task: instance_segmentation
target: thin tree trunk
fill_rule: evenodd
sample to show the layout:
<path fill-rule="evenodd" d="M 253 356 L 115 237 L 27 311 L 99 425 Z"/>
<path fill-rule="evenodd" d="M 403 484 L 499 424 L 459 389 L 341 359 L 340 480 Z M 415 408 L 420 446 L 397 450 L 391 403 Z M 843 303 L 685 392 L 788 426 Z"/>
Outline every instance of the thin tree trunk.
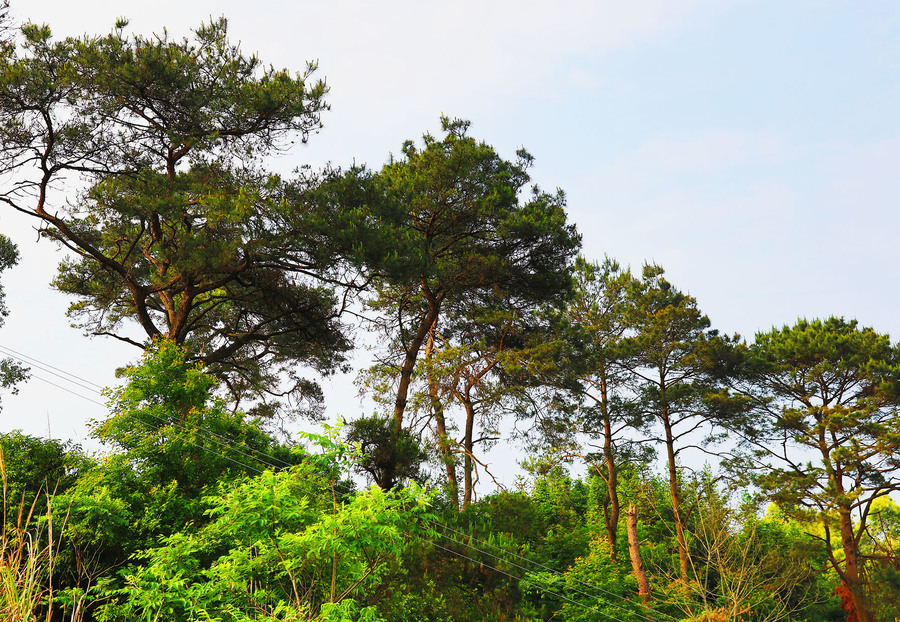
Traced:
<path fill-rule="evenodd" d="M 649 581 L 643 566 L 637 535 L 637 515 L 635 505 L 630 503 L 626 513 L 627 532 L 629 552 L 633 573 L 638 584 L 639 593 L 642 603 L 647 604 L 649 603 L 651 596 Z"/>
<path fill-rule="evenodd" d="M 689 558 L 681 510 L 681 501 L 680 488 L 678 484 L 676 464 L 675 460 L 674 441 L 670 422 L 666 413 L 664 412 L 663 420 L 666 437 L 666 445 L 668 462 L 670 493 L 676 532 L 676 538 L 678 547 L 681 581 L 686 584 L 689 580 Z"/>
<path fill-rule="evenodd" d="M 466 415 L 466 423 L 463 443 L 465 452 L 464 467 L 464 490 L 463 509 L 467 508 L 471 503 L 473 495 L 473 474 L 474 468 L 473 451 L 474 441 L 473 443 L 475 410 L 467 391 L 466 393 L 464 403 Z"/>
<path fill-rule="evenodd" d="M 428 370 L 428 387 L 430 400 L 437 431 L 439 451 L 446 471 L 448 483 L 447 489 L 448 495 L 455 510 L 459 511 L 459 498 L 458 483 L 455 460 L 450 444 L 447 432 L 445 416 L 442 402 L 438 394 L 438 386 L 431 365 L 435 349 L 435 327 L 433 326 L 430 332 L 428 342 L 426 346 L 426 366 Z"/>
<path fill-rule="evenodd" d="M 603 451 L 607 469 L 607 476 L 606 480 L 610 505 L 609 512 L 604 507 L 604 520 L 606 524 L 611 559 L 614 563 L 618 563 L 616 546 L 618 521 L 620 514 L 620 506 L 617 489 L 617 468 L 613 452 L 612 427 L 608 405 L 608 399 L 606 377 L 601 377 L 601 407 L 604 429 L 604 440 Z"/>

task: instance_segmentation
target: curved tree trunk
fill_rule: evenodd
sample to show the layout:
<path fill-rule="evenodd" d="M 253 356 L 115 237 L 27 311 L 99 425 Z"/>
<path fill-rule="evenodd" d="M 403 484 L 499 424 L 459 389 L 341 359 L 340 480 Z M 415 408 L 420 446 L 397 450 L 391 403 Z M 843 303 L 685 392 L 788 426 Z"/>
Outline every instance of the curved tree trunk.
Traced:
<path fill-rule="evenodd" d="M 436 326 L 442 300 L 441 297 L 430 296 L 425 292 L 429 302 L 428 311 L 423 315 L 415 333 L 406 349 L 403 363 L 400 372 L 400 378 L 397 391 L 393 416 L 393 429 L 395 436 L 399 436 L 402 430 L 404 414 L 407 402 L 409 388 L 418 355 L 425 340 L 432 329 Z"/>

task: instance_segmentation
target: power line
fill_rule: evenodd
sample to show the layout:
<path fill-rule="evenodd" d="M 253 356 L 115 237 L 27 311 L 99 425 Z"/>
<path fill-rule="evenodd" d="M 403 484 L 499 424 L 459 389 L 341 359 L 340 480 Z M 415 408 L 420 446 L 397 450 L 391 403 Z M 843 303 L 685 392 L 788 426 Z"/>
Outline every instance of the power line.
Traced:
<path fill-rule="evenodd" d="M 99 390 L 104 388 L 103 386 L 44 362 L 17 351 L 4 345 L 0 344 L 0 352 L 4 352 L 9 355 L 27 364 L 48 368 L 64 375 L 75 379 L 81 382 L 94 387 Z M 64 379 L 75 384 L 74 381 L 63 378 Z M 49 371 L 47 368 L 43 371 Z"/>
<path fill-rule="evenodd" d="M 80 394 L 67 388 L 63 386 L 53 382 L 35 374 L 31 374 L 30 376 L 39 380 L 69 393 L 76 396 L 100 406 L 107 406 L 103 403 L 93 399 Z M 81 385 L 77 385 L 83 388 L 87 389 L 88 388 Z"/>
<path fill-rule="evenodd" d="M 587 593 L 566 583 L 570 579 L 565 574 L 547 566 L 497 546 L 459 532 L 441 524 L 429 521 L 429 523 L 487 545 L 512 557 L 521 559 L 528 563 L 560 576 L 568 588 L 581 595 L 595 600 L 599 602 L 604 602 L 599 596 Z M 441 534 L 446 539 L 508 564 L 528 573 L 534 572 L 533 570 L 486 551 L 470 545 L 454 538 Z M 654 613 L 660 613 L 642 604 L 632 602 L 618 594 L 591 584 L 575 579 L 578 583 L 605 593 L 610 596 L 620 599 L 631 604 L 646 608 Z M 634 614 L 644 620 L 652 620 L 649 616 L 637 612 L 617 605 L 609 601 L 605 601 L 605 603 L 619 610 Z M 668 618 L 676 620 L 670 616 L 661 614 Z"/>
<path fill-rule="evenodd" d="M 549 572 L 557 574 L 569 581 L 569 577 L 557 570 L 491 543 L 474 537 L 442 524 L 432 522 L 432 524 L 461 536 L 475 541 L 481 544 L 502 552 L 514 558 L 520 559 L 527 563 L 531 564 Z M 574 581 L 589 588 L 599 591 L 615 598 L 621 599 L 632 604 L 636 604 L 609 590 L 574 578 Z M 483 553 L 529 572 L 529 570 L 519 565 L 467 544 L 464 545 Z M 639 606 L 672 620 L 676 619 L 640 603 Z M 584 592 L 572 586 L 567 587 L 584 596 L 597 599 L 599 597 Z M 455 542 L 460 542 L 445 535 L 444 537 Z M 645 620 L 650 618 L 637 614 Z M 625 610 L 631 613 L 636 613 L 630 610 Z M 621 609 L 621 607 L 613 606 Z"/>
<path fill-rule="evenodd" d="M 33 364 L 27 360 L 36 361 L 40 368 L 47 372 L 71 383 L 78 387 L 87 391 L 102 395 L 102 391 L 92 387 L 103 388 L 97 384 L 43 362 L 0 345 L 0 351 L 8 350 L 16 354 L 10 355 L 22 362 Z M 198 426 L 195 430 L 217 439 L 213 441 L 220 446 L 228 448 L 248 458 L 256 460 L 274 468 L 281 468 L 285 466 L 290 466 L 290 463 L 269 454 L 261 453 L 267 457 L 281 462 L 282 467 L 276 466 L 237 449 L 229 444 L 229 439 L 212 431 Z M 75 395 L 92 403 L 105 407 L 107 405 L 90 398 L 34 374 L 30 375 L 35 378 L 69 393 Z M 146 413 L 158 420 L 185 431 L 191 431 L 175 421 L 167 422 L 164 418 L 151 413 Z M 71 380 L 51 370 L 55 370 L 64 374 L 71 376 L 81 382 Z M 133 417 L 120 413 L 133 421 Z M 162 429 L 154 427 L 158 432 Z"/>
<path fill-rule="evenodd" d="M 518 581 L 524 583 L 531 585 L 546 593 L 556 597 L 562 600 L 588 610 L 593 610 L 593 608 L 560 594 L 556 593 L 541 585 L 524 578 L 517 576 L 488 564 L 484 564 L 484 566 Z M 484 563 L 456 551 L 425 539 L 415 536 L 418 539 L 431 544 L 431 545 L 450 553 L 476 563 Z M 619 622 L 618 619 L 600 610 L 596 610 L 596 612 L 614 621 Z"/>

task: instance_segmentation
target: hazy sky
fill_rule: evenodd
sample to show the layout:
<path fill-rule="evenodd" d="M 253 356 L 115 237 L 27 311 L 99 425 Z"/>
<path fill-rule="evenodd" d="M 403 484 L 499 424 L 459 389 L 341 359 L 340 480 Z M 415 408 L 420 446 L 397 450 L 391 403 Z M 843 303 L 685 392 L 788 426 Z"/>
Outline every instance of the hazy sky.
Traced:
<path fill-rule="evenodd" d="M 584 255 L 595 260 L 607 254 L 637 268 L 647 259 L 662 264 L 673 284 L 695 295 L 717 329 L 746 336 L 805 317 L 844 315 L 900 338 L 897 231 L 900 224 L 900 6 L 896 2 L 668 1 L 341 1 L 320 2 L 164 0 L 133 5 L 110 1 L 12 0 L 15 19 L 49 23 L 57 36 L 108 32 L 118 16 L 130 18 L 130 31 L 146 34 L 164 29 L 179 37 L 211 16 L 227 16 L 232 38 L 267 63 L 297 69 L 314 59 L 331 89 L 324 130 L 271 165 L 285 172 L 300 164 L 365 162 L 377 168 L 407 139 L 438 131 L 440 114 L 471 119 L 471 135 L 489 142 L 507 158 L 523 145 L 537 158 L 533 178 L 547 189 L 565 189 L 571 217 L 584 236 Z M 19 243 L 23 262 L 3 276 L 11 314 L 0 334 L 0 343 L 104 386 L 114 382 L 113 370 L 137 356 L 128 346 L 85 338 L 67 325 L 65 298 L 47 289 L 59 257 L 50 243 L 38 243 L 24 218 L 0 211 L 0 229 Z M 3 396 L 0 430 L 21 429 L 67 438 L 85 438 L 88 418 L 105 416 L 106 410 L 34 379 L 16 396 Z M 359 409 L 346 380 L 330 382 L 329 412 L 352 417 Z"/>

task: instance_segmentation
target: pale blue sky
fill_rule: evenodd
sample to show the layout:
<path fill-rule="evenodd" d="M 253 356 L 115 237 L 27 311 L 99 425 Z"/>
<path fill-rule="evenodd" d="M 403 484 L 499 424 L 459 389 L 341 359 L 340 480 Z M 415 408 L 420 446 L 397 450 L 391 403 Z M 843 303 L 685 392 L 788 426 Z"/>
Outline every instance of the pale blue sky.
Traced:
<path fill-rule="evenodd" d="M 645 259 L 661 263 L 677 286 L 693 293 L 717 329 L 746 335 L 805 316 L 846 315 L 900 338 L 897 285 L 900 173 L 900 6 L 895 2 L 571 1 L 327 2 L 165 0 L 128 7 L 117 1 L 12 0 L 16 16 L 49 22 L 57 34 L 106 33 L 119 14 L 132 18 L 131 30 L 146 33 L 165 27 L 179 37 L 210 15 L 227 15 L 233 37 L 265 61 L 298 69 L 315 57 L 332 90 L 323 132 L 274 164 L 285 171 L 299 164 L 366 162 L 376 168 L 406 140 L 437 129 L 440 113 L 471 119 L 473 133 L 510 157 L 523 145 L 537 158 L 534 177 L 544 188 L 562 187 L 569 196 L 569 214 L 584 234 L 584 255 L 598 260 L 606 253 L 638 268 Z M 105 385 L 112 382 L 112 370 L 134 357 L 132 351 L 118 344 L 83 338 L 66 324 L 63 298 L 46 290 L 56 259 L 49 243 L 35 244 L 19 218 L 0 212 L 0 228 L 21 244 L 24 262 L 5 278 L 12 315 L 0 333 L 0 342 Z M 33 381 L 16 397 L 5 396 L 0 431 L 22 426 L 35 433 L 45 430 L 48 416 L 55 435 L 84 437 L 84 420 L 105 415 L 101 409 Z M 358 408 L 343 381 L 334 383 L 328 410 L 348 415 Z"/>

